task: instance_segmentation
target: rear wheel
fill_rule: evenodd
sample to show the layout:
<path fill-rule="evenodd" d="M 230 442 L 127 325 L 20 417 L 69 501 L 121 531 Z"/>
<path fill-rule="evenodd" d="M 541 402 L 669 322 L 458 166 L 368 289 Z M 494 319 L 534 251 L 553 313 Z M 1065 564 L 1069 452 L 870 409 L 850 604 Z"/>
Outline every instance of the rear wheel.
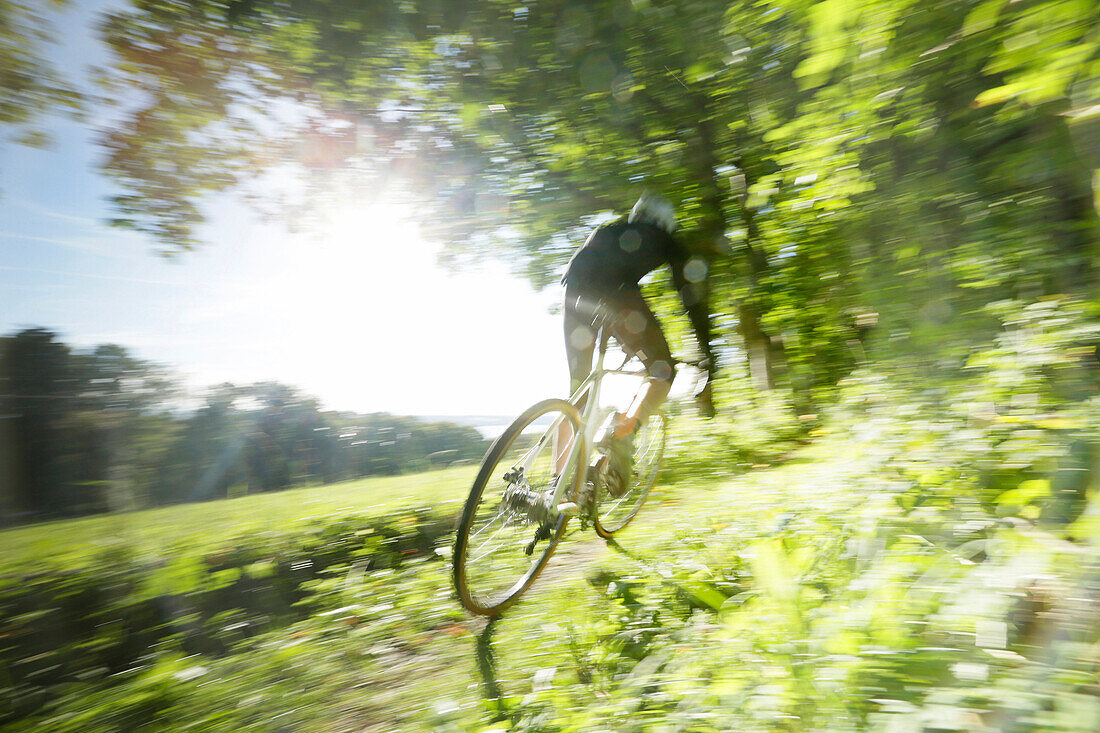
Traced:
<path fill-rule="evenodd" d="M 561 451 L 572 450 L 575 443 L 583 454 L 579 413 L 569 402 L 554 399 L 537 403 L 515 420 L 490 447 L 472 487 L 459 523 L 453 557 L 454 584 L 461 603 L 470 612 L 494 617 L 504 611 L 531 585 L 545 566 L 564 532 L 567 517 L 550 510 L 556 465 L 554 442 L 560 425 L 567 423 L 572 426 L 572 440 Z M 566 497 L 576 496 L 582 473 L 575 469 L 561 479 L 570 482 Z M 585 466 L 585 456 L 578 455 L 571 465 Z"/>
<path fill-rule="evenodd" d="M 608 538 L 629 524 L 643 505 L 658 476 L 665 447 L 667 427 L 665 416 L 657 411 L 638 430 L 635 439 L 633 480 L 625 491 L 618 495 L 612 495 L 602 481 L 597 481 L 593 522 L 595 530 L 601 537 Z"/>

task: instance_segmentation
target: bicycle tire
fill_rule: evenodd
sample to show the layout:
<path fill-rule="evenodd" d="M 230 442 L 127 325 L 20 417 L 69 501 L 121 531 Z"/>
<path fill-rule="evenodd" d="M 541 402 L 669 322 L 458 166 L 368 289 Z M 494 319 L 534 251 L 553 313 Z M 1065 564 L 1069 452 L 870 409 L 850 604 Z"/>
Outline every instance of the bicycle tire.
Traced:
<path fill-rule="evenodd" d="M 581 451 L 573 466 L 584 467 L 585 461 L 580 415 L 568 401 L 550 398 L 535 404 L 513 421 L 488 449 L 465 504 L 458 526 L 453 552 L 453 581 L 461 604 L 472 614 L 495 617 L 508 608 L 531 586 L 548 562 L 563 534 L 568 520 L 567 515 L 558 515 L 543 546 L 528 556 L 524 544 L 534 538 L 540 526 L 505 501 L 505 491 L 516 486 L 513 470 L 522 463 L 525 467 L 521 483 L 532 491 L 545 490 L 546 471 L 552 474 L 554 466 L 553 436 L 561 419 L 573 425 L 574 446 L 567 449 Z M 524 446 L 531 425 L 548 415 L 554 415 L 551 426 L 540 433 L 529 449 Z M 568 495 L 576 496 L 584 472 L 575 468 L 568 480 L 572 482 Z M 492 561 L 507 563 L 505 568 L 492 568 Z M 539 454 L 549 444 L 549 456 Z M 483 537 L 497 522 L 501 526 Z M 495 541 L 502 532 L 505 538 Z"/>
<path fill-rule="evenodd" d="M 657 479 L 662 463 L 667 437 L 667 420 L 662 413 L 656 412 L 638 430 L 635 440 L 634 467 L 635 477 L 629 490 L 617 497 L 609 495 L 602 481 L 597 481 L 598 487 L 594 498 L 593 525 L 598 535 L 608 540 L 632 521 L 646 501 L 651 490 Z"/>

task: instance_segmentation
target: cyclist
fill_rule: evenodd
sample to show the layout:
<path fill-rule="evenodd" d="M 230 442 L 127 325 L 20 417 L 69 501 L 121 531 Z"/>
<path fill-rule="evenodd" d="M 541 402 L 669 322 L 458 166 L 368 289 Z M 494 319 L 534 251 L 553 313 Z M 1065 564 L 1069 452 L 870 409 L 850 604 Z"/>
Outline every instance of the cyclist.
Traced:
<path fill-rule="evenodd" d="M 591 370 L 596 334 L 594 323 L 598 308 L 610 308 L 617 316 L 610 326 L 612 334 L 625 347 L 636 354 L 646 367 L 647 378 L 626 411 L 614 414 L 599 446 L 610 456 L 607 465 L 602 467 L 608 489 L 613 495 L 627 491 L 632 477 L 633 439 L 637 428 L 666 400 L 675 374 L 675 365 L 661 326 L 641 294 L 639 280 L 665 263 L 671 267 L 672 280 L 690 320 L 704 358 L 700 365 L 707 375 L 695 397 L 702 413 L 712 418 L 711 382 L 716 364 L 710 342 L 710 326 L 706 298 L 707 265 L 701 257 L 693 257 L 674 235 L 677 225 L 675 209 L 665 197 L 643 193 L 627 217 L 597 227 L 570 260 L 563 275 L 565 339 L 572 391 L 578 388 Z"/>

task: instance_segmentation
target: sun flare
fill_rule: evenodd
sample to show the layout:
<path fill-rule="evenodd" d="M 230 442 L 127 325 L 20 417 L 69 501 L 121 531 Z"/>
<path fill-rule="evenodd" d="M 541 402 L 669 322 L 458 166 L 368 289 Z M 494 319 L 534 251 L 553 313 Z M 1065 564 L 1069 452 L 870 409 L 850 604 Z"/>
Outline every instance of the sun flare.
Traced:
<path fill-rule="evenodd" d="M 308 248 L 298 242 L 278 255 L 286 261 L 259 286 L 271 317 L 293 338 L 308 343 L 308 348 L 289 348 L 282 366 L 296 371 L 289 380 L 321 385 L 322 398 L 332 406 L 363 411 L 404 411 L 428 414 L 513 413 L 539 398 L 561 393 L 567 384 L 559 323 L 548 307 L 558 297 L 555 292 L 536 293 L 509 274 L 503 263 L 488 263 L 464 272 L 446 272 L 436 264 L 440 245 L 424 240 L 415 221 L 415 208 L 406 203 L 379 200 L 367 206 L 346 205 L 332 215 Z"/>

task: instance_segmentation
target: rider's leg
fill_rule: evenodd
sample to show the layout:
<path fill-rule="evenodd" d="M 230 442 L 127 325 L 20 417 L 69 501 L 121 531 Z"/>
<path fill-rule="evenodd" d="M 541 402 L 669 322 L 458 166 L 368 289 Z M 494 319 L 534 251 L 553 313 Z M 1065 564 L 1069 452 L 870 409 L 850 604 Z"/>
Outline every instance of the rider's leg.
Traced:
<path fill-rule="evenodd" d="M 566 459 L 573 445 L 574 435 L 574 431 L 571 423 L 567 420 L 562 420 L 558 428 L 554 441 L 555 470 L 555 474 L 560 474 L 565 468 Z M 581 382 L 575 382 L 575 386 L 579 386 Z"/>
<path fill-rule="evenodd" d="M 596 334 L 590 321 L 577 311 L 580 295 L 567 288 L 564 298 L 563 309 L 565 344 L 570 376 L 570 395 L 580 386 L 591 370 L 595 339 Z M 567 421 L 563 421 L 555 437 L 554 451 L 555 459 L 555 471 L 560 474 L 563 468 L 574 438 L 572 425 Z M 583 401 L 577 408 L 583 410 L 584 406 Z"/>
<path fill-rule="evenodd" d="M 650 377 L 645 380 L 628 408 L 614 427 L 613 433 L 614 437 L 622 437 L 634 431 L 638 424 L 642 424 L 663 404 L 671 388 L 671 381 L 654 377 Z"/>
<path fill-rule="evenodd" d="M 632 433 L 639 424 L 643 424 L 663 403 L 668 396 L 675 374 L 670 350 L 659 323 L 642 296 L 638 293 L 631 297 L 621 331 L 617 336 L 642 359 L 648 375 L 630 405 L 614 425 L 613 436 L 618 438 Z"/>

